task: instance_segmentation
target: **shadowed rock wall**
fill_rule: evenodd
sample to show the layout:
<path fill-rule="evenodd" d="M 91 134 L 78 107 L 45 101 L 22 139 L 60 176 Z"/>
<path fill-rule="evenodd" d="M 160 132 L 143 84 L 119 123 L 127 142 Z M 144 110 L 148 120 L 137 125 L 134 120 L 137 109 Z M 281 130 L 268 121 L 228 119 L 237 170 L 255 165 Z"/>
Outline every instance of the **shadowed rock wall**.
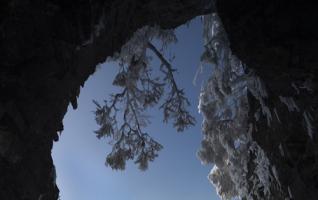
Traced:
<path fill-rule="evenodd" d="M 272 111 L 272 123 L 268 128 L 266 118 L 261 118 L 258 122 L 254 116 L 258 103 L 251 96 L 250 101 L 250 120 L 258 130 L 253 133 L 253 137 L 268 155 L 273 166 L 276 166 L 279 180 L 284 192 L 294 199 L 317 199 L 318 193 L 318 162 L 317 107 L 318 101 L 317 96 L 318 50 L 318 31 L 317 27 L 318 17 L 316 4 L 302 1 L 272 0 L 267 1 L 257 0 L 253 1 L 235 0 L 219 0 L 216 6 L 230 40 L 233 52 L 260 76 L 264 82 L 269 95 L 266 101 Z"/>

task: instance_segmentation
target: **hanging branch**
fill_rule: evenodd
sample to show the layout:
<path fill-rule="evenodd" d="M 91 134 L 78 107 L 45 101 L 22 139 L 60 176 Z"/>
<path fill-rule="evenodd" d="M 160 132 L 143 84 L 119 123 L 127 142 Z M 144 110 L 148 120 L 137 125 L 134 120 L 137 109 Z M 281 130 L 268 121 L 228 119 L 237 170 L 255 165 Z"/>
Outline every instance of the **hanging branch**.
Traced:
<path fill-rule="evenodd" d="M 123 47 L 121 54 L 114 57 L 115 60 L 119 61 L 120 69 L 113 82 L 113 85 L 121 88 L 121 92 L 111 95 L 111 99 L 109 102 L 105 101 L 103 106 L 94 101 L 97 107 L 95 114 L 96 121 L 100 128 L 95 132 L 98 138 L 108 137 L 112 146 L 112 150 L 106 159 L 106 164 L 115 169 L 125 169 L 126 160 L 134 160 L 141 170 L 147 169 L 149 161 L 153 161 L 158 156 L 158 152 L 162 149 L 162 145 L 151 138 L 147 132 L 142 129 L 149 124 L 148 117 L 144 114 L 147 108 L 158 105 L 160 100 L 164 93 L 164 88 L 170 88 L 166 98 L 160 107 L 164 113 L 164 120 L 166 123 L 169 119 L 173 119 L 174 126 L 178 131 L 182 131 L 189 126 L 194 125 L 195 120 L 185 108 L 190 105 L 188 100 L 184 95 L 184 91 L 177 86 L 173 72 L 177 71 L 171 67 L 171 65 L 149 40 L 152 38 L 151 31 L 147 30 L 140 30 L 130 43 Z M 149 58 L 146 54 L 147 49 L 152 50 L 162 63 L 160 70 L 163 74 L 162 80 L 160 77 L 152 77 L 151 73 L 152 71 L 149 65 Z M 166 37 L 167 41 L 163 41 L 164 44 L 169 43 L 176 39 L 172 31 L 166 32 L 161 30 L 158 34 L 162 40 Z M 123 115 L 122 120 L 118 120 L 121 111 Z"/>
<path fill-rule="evenodd" d="M 169 63 L 155 46 L 148 41 L 148 48 L 154 52 L 157 57 L 161 60 L 162 64 L 166 69 L 161 68 L 161 71 L 165 74 L 164 80 L 167 81 L 171 89 L 169 93 L 168 92 L 168 97 L 165 102 L 159 107 L 164 110 L 164 121 L 166 122 L 170 119 L 174 120 L 173 124 L 177 129 L 177 131 L 183 131 L 187 127 L 195 124 L 195 119 L 186 109 L 187 106 L 190 106 L 189 100 L 185 97 L 183 89 L 179 89 L 177 85 L 173 73 L 177 70 L 172 68 L 171 64 Z"/>

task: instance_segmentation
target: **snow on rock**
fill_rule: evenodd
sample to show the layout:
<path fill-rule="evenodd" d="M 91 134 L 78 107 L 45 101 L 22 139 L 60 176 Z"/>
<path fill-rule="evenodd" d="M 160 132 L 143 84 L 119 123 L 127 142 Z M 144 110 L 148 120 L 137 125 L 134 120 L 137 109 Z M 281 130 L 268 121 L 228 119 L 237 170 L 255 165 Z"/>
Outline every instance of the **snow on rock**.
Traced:
<path fill-rule="evenodd" d="M 270 162 L 266 154 L 262 149 L 252 138 L 253 124 L 248 123 L 248 117 L 249 107 L 247 95 L 248 91 L 252 94 L 259 103 L 258 113 L 255 113 L 255 117 L 260 118 L 262 114 L 267 120 L 269 127 L 272 119 L 270 108 L 266 105 L 265 100 L 268 95 L 264 84 L 261 79 L 250 70 L 246 73 L 247 69 L 241 61 L 231 52 L 225 31 L 224 30 L 217 14 L 204 16 L 204 35 L 205 51 L 201 57 L 201 61 L 212 66 L 212 73 L 207 83 L 202 89 L 200 96 L 199 111 L 204 116 L 203 125 L 203 138 L 201 150 L 197 153 L 203 163 L 206 164 L 210 163 L 215 164 L 208 177 L 211 182 L 216 188 L 218 195 L 223 199 L 238 199 L 242 198 L 251 199 L 270 199 L 271 195 L 271 183 L 278 177 L 276 169 L 271 167 Z"/>
<path fill-rule="evenodd" d="M 281 123 L 279 116 L 277 112 L 277 109 L 275 108 L 273 109 L 276 117 L 279 123 Z"/>
<path fill-rule="evenodd" d="M 272 166 L 272 171 L 274 176 L 276 180 L 279 184 L 280 185 L 281 185 L 279 179 L 278 173 L 276 167 L 274 166 Z"/>

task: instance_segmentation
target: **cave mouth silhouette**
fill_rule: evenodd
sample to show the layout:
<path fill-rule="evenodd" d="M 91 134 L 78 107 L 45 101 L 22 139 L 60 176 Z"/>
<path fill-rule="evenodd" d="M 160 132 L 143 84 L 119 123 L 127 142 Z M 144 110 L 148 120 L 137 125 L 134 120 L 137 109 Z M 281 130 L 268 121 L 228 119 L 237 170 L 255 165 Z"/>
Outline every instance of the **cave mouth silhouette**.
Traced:
<path fill-rule="evenodd" d="M 57 172 L 57 185 L 59 186 L 61 199 L 84 199 L 88 196 L 94 195 L 98 198 L 113 196 L 117 199 L 133 198 L 138 197 L 142 199 L 153 198 L 173 198 L 192 199 L 196 197 L 203 199 L 214 198 L 218 199 L 214 189 L 206 177 L 212 166 L 203 166 L 197 158 L 196 153 L 200 145 L 201 137 L 200 122 L 202 118 L 197 110 L 198 98 L 201 86 L 201 82 L 209 76 L 210 70 L 204 67 L 205 74 L 199 74 L 194 87 L 192 81 L 198 69 L 200 56 L 203 51 L 202 46 L 202 23 L 199 17 L 194 19 L 187 25 L 182 25 L 176 29 L 178 43 L 169 45 L 167 54 L 175 54 L 175 59 L 172 63 L 177 70 L 176 79 L 180 87 L 185 89 L 185 93 L 191 102 L 191 113 L 195 115 L 198 121 L 196 126 L 180 134 L 169 124 L 162 123 L 163 112 L 155 108 L 148 112 L 152 122 L 146 130 L 165 147 L 159 153 L 159 157 L 149 164 L 149 169 L 142 173 L 132 161 L 127 163 L 125 171 L 114 171 L 104 165 L 106 155 L 110 152 L 111 148 L 104 139 L 98 140 L 93 132 L 97 127 L 92 111 L 96 109 L 91 99 L 101 101 L 108 98 L 110 93 L 119 88 L 111 85 L 119 68 L 116 63 L 103 63 L 98 69 L 87 81 L 81 91 L 78 101 L 78 107 L 74 112 L 71 105 L 64 119 L 64 130 L 59 141 L 53 145 L 53 158 Z M 154 55 L 152 68 L 160 67 L 160 62 Z M 188 174 L 191 170 L 197 173 Z M 170 184 L 165 183 L 170 178 Z M 78 170 L 71 170 L 75 166 Z M 187 71 L 181 70 L 187 67 Z"/>
<path fill-rule="evenodd" d="M 0 120 L 0 176 L 0 199 L 58 199 L 58 189 L 54 181 L 54 167 L 51 155 L 53 141 L 58 139 L 58 132 L 63 130 L 63 118 L 70 103 L 76 108 L 80 88 L 95 70 L 96 65 L 120 48 L 137 29 L 145 25 L 159 24 L 162 28 L 173 28 L 196 16 L 211 13 L 211 1 L 175 0 L 127 1 L 117 0 L 105 2 L 97 1 L 65 2 L 53 0 L 47 2 L 37 1 L 20 2 L 7 0 L 0 4 Z M 247 2 L 239 0 L 225 0 L 216 2 L 215 6 L 227 32 L 232 51 L 236 55 L 245 63 L 254 69 L 255 74 L 262 79 L 268 91 L 265 103 L 269 106 L 273 119 L 272 128 L 268 128 L 266 118 L 259 118 L 258 122 L 254 115 L 260 105 L 252 95 L 248 96 L 250 105 L 249 120 L 257 132 L 252 133 L 253 138 L 269 157 L 272 174 L 280 183 L 278 187 L 290 199 L 317 199 L 317 138 L 316 134 L 317 114 L 317 61 L 316 50 L 318 45 L 316 22 L 318 18 L 315 4 L 310 2 L 277 0 Z M 92 28 L 99 23 L 103 12 L 106 29 L 91 40 Z"/>

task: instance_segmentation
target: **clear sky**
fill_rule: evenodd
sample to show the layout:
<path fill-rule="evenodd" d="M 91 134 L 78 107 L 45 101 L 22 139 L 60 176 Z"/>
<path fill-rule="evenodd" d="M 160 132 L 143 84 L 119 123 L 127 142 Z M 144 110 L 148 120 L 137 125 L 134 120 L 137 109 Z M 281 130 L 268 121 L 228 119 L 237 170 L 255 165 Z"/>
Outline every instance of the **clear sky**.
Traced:
<path fill-rule="evenodd" d="M 189 27 L 181 26 L 176 31 L 178 39 L 178 43 L 169 47 L 168 52 L 174 53 L 176 57 L 172 64 L 179 70 L 176 78 L 179 86 L 185 88 L 186 94 L 189 98 L 192 105 L 190 110 L 197 120 L 196 126 L 182 133 L 177 133 L 170 124 L 162 124 L 163 115 L 161 110 L 151 110 L 152 122 L 146 130 L 164 146 L 155 161 L 150 163 L 148 171 L 140 171 L 134 163 L 129 161 L 125 171 L 115 171 L 104 165 L 106 156 L 111 149 L 106 140 L 98 140 L 93 132 L 98 128 L 94 120 L 94 114 L 95 106 L 92 101 L 94 99 L 100 101 L 107 99 L 114 89 L 111 84 L 118 67 L 113 63 L 102 64 L 100 69 L 86 82 L 78 100 L 79 107 L 74 111 L 70 106 L 64 120 L 64 130 L 59 142 L 55 143 L 52 153 L 57 172 L 57 181 L 60 191 L 61 200 L 104 200 L 108 199 L 115 200 L 215 200 L 219 199 L 216 194 L 213 186 L 209 183 L 207 176 L 212 166 L 202 166 L 195 154 L 200 146 L 201 136 L 201 124 L 202 118 L 198 112 L 197 108 L 200 89 L 200 79 L 196 87 L 191 83 L 197 70 L 202 49 L 202 23 L 198 17 L 191 22 Z M 154 60 L 154 67 L 159 67 L 159 62 Z"/>

